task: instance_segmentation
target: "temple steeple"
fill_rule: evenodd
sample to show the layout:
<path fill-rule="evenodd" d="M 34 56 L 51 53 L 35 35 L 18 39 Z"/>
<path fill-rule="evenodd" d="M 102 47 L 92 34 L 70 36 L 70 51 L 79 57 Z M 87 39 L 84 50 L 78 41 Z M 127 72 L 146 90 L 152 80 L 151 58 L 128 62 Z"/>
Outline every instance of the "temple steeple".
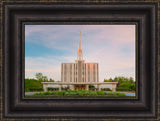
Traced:
<path fill-rule="evenodd" d="M 81 49 L 81 31 L 79 29 L 79 49 Z"/>
<path fill-rule="evenodd" d="M 83 55 L 81 47 L 81 31 L 79 29 L 79 49 L 77 51 L 77 60 L 83 60 Z"/>

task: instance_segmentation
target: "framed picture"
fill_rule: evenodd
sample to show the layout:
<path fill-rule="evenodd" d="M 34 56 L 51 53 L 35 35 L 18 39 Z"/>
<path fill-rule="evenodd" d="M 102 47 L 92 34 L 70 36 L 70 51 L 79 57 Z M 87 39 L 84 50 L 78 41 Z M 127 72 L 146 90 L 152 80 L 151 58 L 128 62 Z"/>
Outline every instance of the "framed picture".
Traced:
<path fill-rule="evenodd" d="M 2 94 L 2 102 L 3 108 L 2 119 L 31 119 L 76 120 L 82 119 L 85 120 L 120 119 L 158 119 L 157 107 L 158 103 L 157 99 L 158 95 L 158 45 L 157 22 L 157 18 L 158 2 L 107 2 L 109 3 L 101 2 L 73 2 L 2 2 L 3 14 L 3 32 L 2 37 L 3 49 L 2 84 L 3 82 Z"/>
<path fill-rule="evenodd" d="M 29 22 L 23 24 L 23 30 L 25 30 L 24 40 L 25 50 L 25 73 L 24 90 L 25 92 L 24 97 L 31 97 L 29 98 L 38 97 L 42 98 L 65 97 L 82 97 L 87 97 L 85 98 L 94 97 L 100 98 L 117 97 L 123 97 L 132 98 L 139 97 L 136 94 L 135 67 L 135 55 L 136 51 L 135 47 L 136 39 L 136 30 L 137 26 L 136 23 L 127 23 L 111 24 L 100 22 L 102 23 L 97 23 L 87 24 L 87 22 L 83 23 L 70 22 L 63 24 L 62 22 L 60 23 L 45 24 L 45 23 L 38 24 Z M 74 57 L 75 53 L 77 57 Z M 77 45 L 77 50 L 76 47 L 76 43 Z M 76 42 L 76 38 L 78 39 Z M 137 92 L 138 95 L 138 89 Z"/>

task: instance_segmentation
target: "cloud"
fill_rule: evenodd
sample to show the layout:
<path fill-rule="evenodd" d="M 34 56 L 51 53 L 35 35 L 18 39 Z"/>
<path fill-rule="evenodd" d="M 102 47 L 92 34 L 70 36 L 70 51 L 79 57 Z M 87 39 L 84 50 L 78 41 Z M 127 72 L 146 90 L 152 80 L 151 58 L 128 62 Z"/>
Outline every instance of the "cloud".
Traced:
<path fill-rule="evenodd" d="M 127 77 L 134 77 L 135 65 L 134 59 L 130 59 L 118 58 L 120 57 L 115 55 L 109 54 L 106 58 L 105 55 L 102 59 L 103 53 L 98 55 L 99 56 L 95 56 L 95 53 L 93 53 L 86 57 L 85 63 L 86 62 L 98 62 L 99 64 L 99 73 L 100 81 L 103 81 L 105 77 L 106 78 L 110 78 L 110 77 L 114 78 L 115 76 L 119 76 L 123 75 Z M 32 79 L 35 75 L 35 73 L 41 72 L 48 77 L 57 80 L 61 80 L 61 74 L 60 76 L 61 68 L 61 63 L 64 62 L 75 62 L 73 61 L 77 58 L 73 56 L 67 57 L 69 56 L 51 56 L 46 58 L 38 57 L 26 57 L 25 59 L 27 63 L 24 65 L 26 65 L 25 69 L 26 75 L 26 77 L 32 77 Z"/>
<path fill-rule="evenodd" d="M 135 28 L 134 30 L 135 26 L 133 25 L 108 25 L 81 25 L 77 26 L 71 25 L 29 25 L 25 26 L 25 32 L 26 42 L 30 42 L 39 44 L 43 44 L 43 46 L 45 46 L 49 48 L 53 48 L 53 47 L 57 49 L 70 50 L 68 47 L 76 47 L 76 45 L 78 41 L 78 32 L 80 28 L 82 32 L 82 43 L 86 43 L 91 41 L 99 45 L 101 43 L 103 43 L 103 45 L 111 44 L 115 46 L 119 45 L 120 44 L 126 44 L 131 42 L 135 42 Z M 90 43 L 89 45 L 91 46 L 96 45 Z"/>
<path fill-rule="evenodd" d="M 103 81 L 104 78 L 108 78 L 123 75 L 128 77 L 132 76 L 134 79 L 135 75 L 135 26 L 133 25 L 88 25 L 58 25 L 27 25 L 25 28 L 25 44 L 30 43 L 38 44 L 51 49 L 58 49 L 63 51 L 68 54 L 67 56 L 62 54 L 57 56 L 54 55 L 54 53 L 49 55 L 46 51 L 47 56 L 33 57 L 26 57 L 25 59 L 26 77 L 34 77 L 36 72 L 41 72 L 50 78 L 54 78 L 56 80 L 60 80 L 61 77 L 60 72 L 62 62 L 74 62 L 77 57 L 78 42 L 79 38 L 78 32 L 81 28 L 82 34 L 82 43 L 83 55 L 86 62 L 99 62 L 100 77 L 100 81 Z M 31 52 L 34 52 L 35 47 Z M 42 49 L 39 53 L 41 53 Z"/>
<path fill-rule="evenodd" d="M 127 54 L 124 58 L 124 53 L 120 53 L 116 51 L 111 51 L 113 50 L 106 52 L 105 50 L 101 49 L 102 50 L 96 51 L 98 52 L 88 53 L 88 55 L 86 55 L 85 60 L 86 58 L 86 62 L 98 62 L 99 64 L 99 68 L 100 78 L 101 82 L 104 78 L 110 78 L 110 77 L 114 78 L 115 76 L 119 76 L 123 75 L 127 77 L 131 77 L 135 78 L 135 58 L 133 54 L 132 57 L 127 57 Z"/>
<path fill-rule="evenodd" d="M 42 57 L 25 57 L 25 78 L 35 78 L 35 74 L 40 72 L 44 74 L 43 75 L 47 76 L 48 78 L 52 78 L 56 80 L 60 80 L 61 76 L 60 73 L 61 75 L 61 62 L 65 61 L 66 62 L 70 62 L 72 60 L 73 63 L 74 57 L 62 56 L 49 56 L 44 58 Z"/>

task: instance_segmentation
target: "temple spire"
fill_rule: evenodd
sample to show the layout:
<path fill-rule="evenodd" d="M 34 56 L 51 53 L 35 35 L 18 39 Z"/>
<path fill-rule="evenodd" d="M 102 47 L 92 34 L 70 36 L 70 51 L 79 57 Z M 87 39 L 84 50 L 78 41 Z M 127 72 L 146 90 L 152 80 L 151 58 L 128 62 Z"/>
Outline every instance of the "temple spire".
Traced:
<path fill-rule="evenodd" d="M 77 60 L 83 60 L 83 53 L 81 47 L 81 30 L 79 30 L 79 47 L 77 51 Z"/>
<path fill-rule="evenodd" d="M 79 49 L 81 49 L 81 30 L 79 30 Z"/>

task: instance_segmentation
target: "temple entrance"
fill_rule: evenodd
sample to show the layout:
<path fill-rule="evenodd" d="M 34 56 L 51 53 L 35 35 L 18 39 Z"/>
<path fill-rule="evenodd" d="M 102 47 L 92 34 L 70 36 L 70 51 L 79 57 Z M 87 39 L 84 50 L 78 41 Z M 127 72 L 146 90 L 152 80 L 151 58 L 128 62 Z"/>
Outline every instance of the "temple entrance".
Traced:
<path fill-rule="evenodd" d="M 82 89 L 80 90 L 85 90 L 85 85 L 75 85 L 75 90 Z"/>

